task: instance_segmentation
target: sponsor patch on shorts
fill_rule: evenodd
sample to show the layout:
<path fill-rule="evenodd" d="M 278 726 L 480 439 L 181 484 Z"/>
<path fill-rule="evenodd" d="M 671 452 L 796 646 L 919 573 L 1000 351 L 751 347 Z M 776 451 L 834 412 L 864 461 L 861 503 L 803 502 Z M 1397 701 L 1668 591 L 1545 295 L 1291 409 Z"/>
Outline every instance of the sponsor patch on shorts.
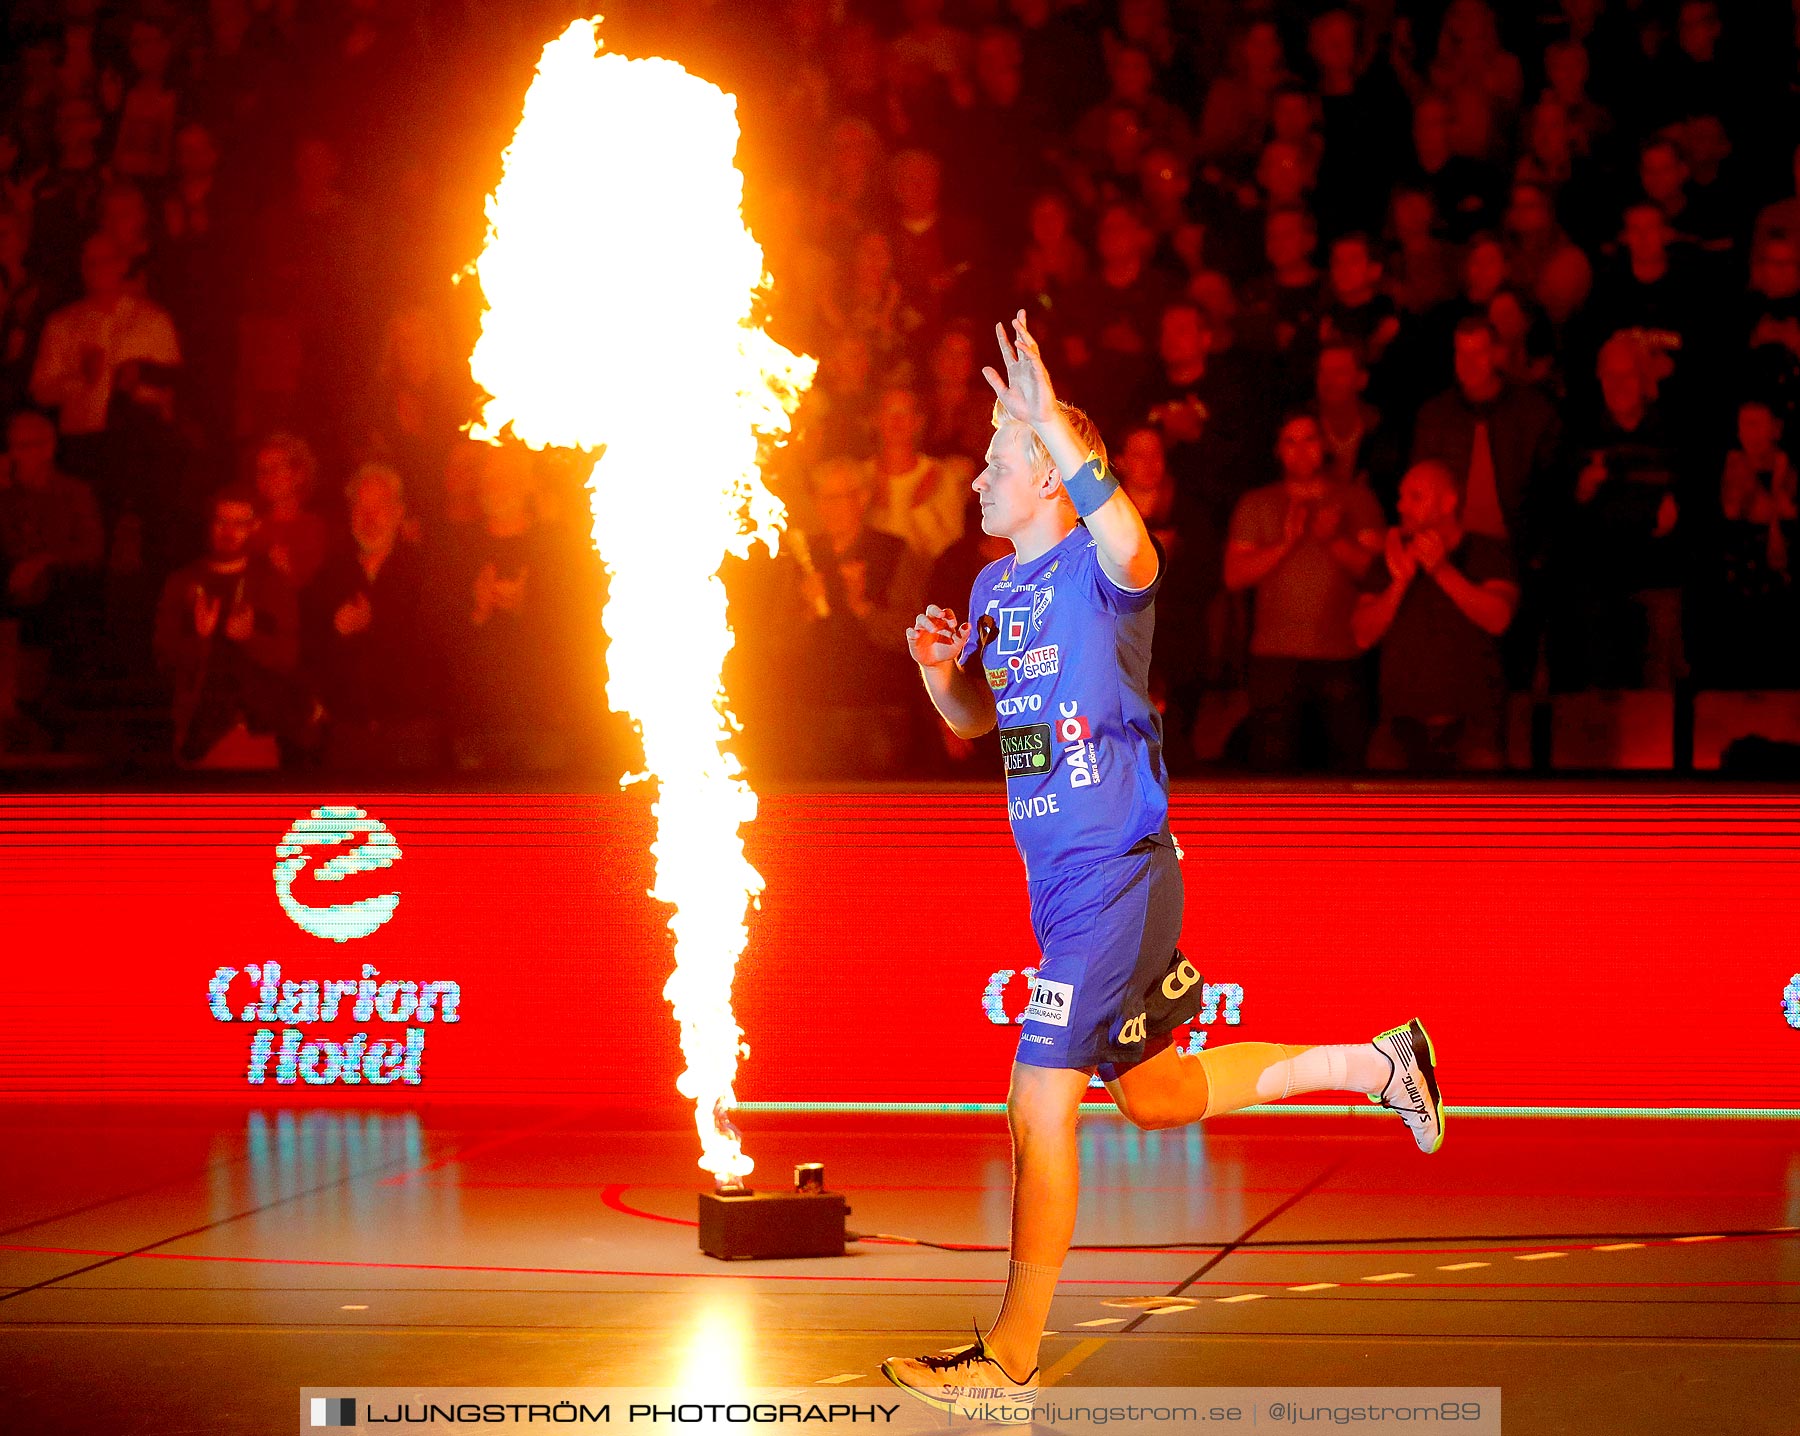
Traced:
<path fill-rule="evenodd" d="M 1041 979 L 1033 979 L 1031 999 L 1024 1012 L 1023 1021 L 1064 1027 L 1068 1025 L 1073 1003 L 1074 985 Z"/>
<path fill-rule="evenodd" d="M 1008 780 L 1043 775 L 1049 771 L 1052 760 L 1051 729 L 1046 723 L 1000 728 L 999 738 L 1005 776 Z"/>

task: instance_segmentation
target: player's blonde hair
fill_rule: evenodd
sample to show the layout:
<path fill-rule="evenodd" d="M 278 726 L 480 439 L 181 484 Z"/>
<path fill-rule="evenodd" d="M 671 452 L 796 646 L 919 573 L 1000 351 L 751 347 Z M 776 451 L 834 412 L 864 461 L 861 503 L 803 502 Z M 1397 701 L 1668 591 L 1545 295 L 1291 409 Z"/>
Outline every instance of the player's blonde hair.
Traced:
<path fill-rule="evenodd" d="M 1102 466 L 1107 465 L 1107 449 L 1096 424 L 1084 411 L 1062 400 L 1057 400 L 1056 407 L 1069 422 L 1081 444 L 1098 457 Z M 1052 467 L 1052 460 L 1048 450 L 1035 431 L 1026 426 L 1030 435 L 1027 452 L 1034 474 L 1040 477 Z M 1002 402 L 996 399 L 991 416 L 992 425 L 997 430 L 1007 423 L 1019 423 L 1006 413 Z"/>

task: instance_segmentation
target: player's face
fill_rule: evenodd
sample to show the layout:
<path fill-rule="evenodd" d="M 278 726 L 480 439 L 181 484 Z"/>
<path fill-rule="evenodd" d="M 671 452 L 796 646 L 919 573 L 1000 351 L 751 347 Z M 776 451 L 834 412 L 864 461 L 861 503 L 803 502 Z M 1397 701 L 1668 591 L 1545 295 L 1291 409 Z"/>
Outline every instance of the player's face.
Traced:
<path fill-rule="evenodd" d="M 1032 465 L 1027 426 L 1007 422 L 996 430 L 987 450 L 985 466 L 971 484 L 980 499 L 982 529 L 987 534 L 998 537 L 1009 537 L 1023 529 L 1043 501 L 1040 477 Z"/>

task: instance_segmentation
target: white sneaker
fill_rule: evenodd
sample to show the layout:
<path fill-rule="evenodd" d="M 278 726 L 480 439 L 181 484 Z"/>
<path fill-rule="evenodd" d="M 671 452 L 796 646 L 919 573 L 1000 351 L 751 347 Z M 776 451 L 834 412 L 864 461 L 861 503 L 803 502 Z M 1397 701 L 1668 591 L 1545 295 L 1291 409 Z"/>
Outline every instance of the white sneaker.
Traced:
<path fill-rule="evenodd" d="M 970 1419 L 1018 1420 L 1020 1411 L 1028 1414 L 1039 1388 L 1037 1367 L 1022 1382 L 1014 1380 L 989 1353 L 978 1330 L 974 1344 L 916 1358 L 890 1357 L 881 1364 L 881 1373 L 894 1385 L 941 1411 Z"/>
<path fill-rule="evenodd" d="M 1405 1025 L 1384 1031 L 1372 1043 L 1389 1060 L 1392 1070 L 1390 1078 L 1379 1093 L 1368 1093 L 1370 1101 L 1400 1113 L 1421 1151 L 1432 1154 L 1442 1145 L 1445 1120 L 1435 1070 L 1435 1056 L 1430 1039 L 1421 1023 L 1415 1018 Z"/>

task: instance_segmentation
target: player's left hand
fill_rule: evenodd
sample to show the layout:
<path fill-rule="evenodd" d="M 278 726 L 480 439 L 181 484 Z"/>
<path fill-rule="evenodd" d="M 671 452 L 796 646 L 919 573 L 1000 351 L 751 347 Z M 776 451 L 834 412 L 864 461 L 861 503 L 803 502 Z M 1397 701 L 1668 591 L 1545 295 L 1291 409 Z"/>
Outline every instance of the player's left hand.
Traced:
<path fill-rule="evenodd" d="M 1013 321 L 1015 343 L 1009 344 L 1004 325 L 996 323 L 996 334 L 1006 368 L 1006 381 L 991 367 L 984 367 L 983 373 L 1009 418 L 1032 425 L 1048 421 L 1055 413 L 1055 394 L 1037 342 L 1028 332 L 1026 311 L 1020 308 Z"/>

